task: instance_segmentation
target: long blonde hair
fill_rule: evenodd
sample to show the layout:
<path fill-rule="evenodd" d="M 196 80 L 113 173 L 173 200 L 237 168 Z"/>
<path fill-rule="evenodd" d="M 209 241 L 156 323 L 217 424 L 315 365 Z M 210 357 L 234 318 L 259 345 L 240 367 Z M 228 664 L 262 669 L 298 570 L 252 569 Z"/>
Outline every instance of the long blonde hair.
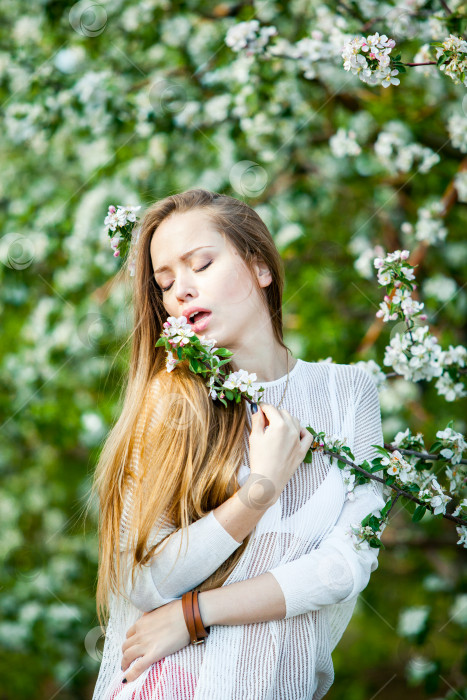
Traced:
<path fill-rule="evenodd" d="M 151 533 L 167 524 L 176 529 L 185 528 L 227 500 L 238 490 L 237 471 L 243 460 L 248 427 L 245 402 L 228 401 L 227 407 L 211 398 L 204 378 L 193 373 L 183 361 L 170 373 L 166 371 L 166 349 L 155 346 L 168 316 L 162 301 L 162 292 L 155 281 L 150 252 L 151 239 L 158 226 L 171 213 L 203 208 L 219 231 L 233 244 L 251 272 L 253 281 L 262 295 L 269 311 L 275 340 L 284 348 L 282 325 L 283 262 L 266 225 L 252 208 L 236 198 L 198 188 L 165 197 L 148 208 L 142 221 L 137 244 L 133 290 L 134 326 L 131 336 L 131 350 L 129 372 L 123 392 L 124 396 L 121 414 L 106 438 L 95 471 L 90 498 L 97 490 L 99 505 L 99 560 L 96 599 L 98 619 L 101 625 L 107 624 L 110 592 L 118 594 L 121 569 L 121 526 L 124 498 L 130 483 L 134 508 L 128 532 L 132 558 L 132 578 L 138 568 L 157 555 L 155 546 L 148 546 Z M 250 534 L 235 551 L 198 589 L 205 590 L 221 586 L 235 567 L 249 541 Z M 254 260 L 264 261 L 271 273 L 272 282 L 264 288 L 260 287 L 252 266 Z M 132 473 L 132 452 L 138 448 L 139 473 Z M 229 362 L 223 367 L 227 373 L 234 370 Z M 169 394 L 177 400 L 163 400 Z"/>

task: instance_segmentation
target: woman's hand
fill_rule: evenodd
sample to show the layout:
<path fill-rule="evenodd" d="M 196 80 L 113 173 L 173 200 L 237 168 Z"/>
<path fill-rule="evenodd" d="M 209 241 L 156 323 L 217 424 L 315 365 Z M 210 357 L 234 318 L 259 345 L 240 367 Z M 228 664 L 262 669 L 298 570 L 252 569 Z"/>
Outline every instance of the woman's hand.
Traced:
<path fill-rule="evenodd" d="M 277 500 L 287 484 L 304 459 L 314 439 L 312 434 L 305 427 L 301 426 L 300 421 L 285 409 L 277 409 L 274 405 L 260 403 L 257 412 L 252 417 L 252 428 L 249 438 L 249 452 L 251 475 L 255 482 L 258 476 L 267 481 L 263 486 L 264 493 L 273 501 Z"/>
<path fill-rule="evenodd" d="M 141 618 L 126 632 L 126 640 L 122 646 L 123 655 L 121 666 L 128 683 L 137 678 L 150 666 L 164 657 L 181 649 L 190 643 L 190 638 L 183 613 L 182 602 L 179 598 L 152 611 L 144 613 Z M 135 659 L 138 659 L 126 674 L 125 671 Z"/>

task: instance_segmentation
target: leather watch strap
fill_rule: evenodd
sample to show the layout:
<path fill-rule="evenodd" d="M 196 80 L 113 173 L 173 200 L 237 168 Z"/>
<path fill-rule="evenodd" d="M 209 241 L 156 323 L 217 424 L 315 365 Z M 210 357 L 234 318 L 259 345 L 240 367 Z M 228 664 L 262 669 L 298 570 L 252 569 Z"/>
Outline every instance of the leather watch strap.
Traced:
<path fill-rule="evenodd" d="M 195 589 L 193 597 L 193 608 L 194 620 L 197 633 L 197 639 L 202 642 L 208 636 L 209 632 L 204 626 L 201 616 L 199 608 L 199 603 L 198 599 L 199 591 Z"/>
<path fill-rule="evenodd" d="M 191 643 L 196 643 L 197 639 L 197 633 L 194 621 L 193 608 L 192 604 L 193 592 L 192 590 L 185 593 L 182 597 L 182 604 L 185 620 L 190 637 Z"/>
<path fill-rule="evenodd" d="M 209 634 L 209 628 L 205 629 L 200 613 L 198 599 L 199 591 L 191 590 L 182 595 L 182 607 L 185 620 L 192 644 L 196 644 L 203 643 Z"/>

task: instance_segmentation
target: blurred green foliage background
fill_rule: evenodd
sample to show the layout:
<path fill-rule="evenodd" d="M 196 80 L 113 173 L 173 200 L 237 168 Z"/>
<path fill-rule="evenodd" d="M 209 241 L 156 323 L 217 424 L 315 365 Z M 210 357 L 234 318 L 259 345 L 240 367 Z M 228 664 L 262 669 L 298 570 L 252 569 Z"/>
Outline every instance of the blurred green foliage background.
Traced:
<path fill-rule="evenodd" d="M 285 261 L 284 337 L 295 356 L 311 362 L 328 358 L 340 363 L 375 360 L 382 368 L 384 351 L 398 325 L 381 323 L 374 317 L 385 290 L 379 289 L 372 264 L 375 246 L 418 250 L 417 281 L 431 330 L 444 348 L 465 343 L 467 244 L 467 206 L 453 190 L 454 176 L 467 168 L 467 93 L 432 65 L 408 70 L 397 87 L 369 87 L 344 70 L 335 50 L 348 37 L 374 30 L 395 37 L 407 62 L 427 44 L 463 27 L 436 2 L 218 2 L 168 2 L 164 0 L 115 0 L 111 3 L 5 0 L 0 11 L 1 156 L 0 303 L 3 341 L 0 348 L 1 472 L 0 697 L 5 700 L 91 698 L 103 643 L 95 609 L 97 506 L 86 523 L 82 516 L 100 446 L 119 409 L 119 390 L 127 365 L 131 310 L 126 289 L 111 282 L 119 266 L 102 231 L 108 204 L 147 205 L 169 194 L 197 185 L 245 199 L 265 220 Z M 454 523 L 427 515 L 416 527 L 400 502 L 383 538 L 386 548 L 343 638 L 333 654 L 336 676 L 329 699 L 467 698 L 465 639 L 467 612 L 465 550 L 457 545 Z M 440 397 L 431 382 L 411 383 L 399 378 L 388 380 L 380 391 L 385 441 L 407 427 L 424 434 L 427 446 L 452 418 L 455 430 L 466 433 L 465 404 Z M 309 78 L 298 60 L 235 53 L 224 42 L 229 27 L 256 18 L 292 43 L 310 36 L 326 45 Z M 443 202 L 442 215 L 432 215 L 435 235 L 417 238 L 404 223 L 416 226 L 422 209 Z M 340 129 L 353 130 L 361 151 L 353 156 L 331 139 Z M 404 160 L 410 143 L 425 148 L 424 160 Z M 450 9 L 462 18 L 466 3 L 450 1 Z M 384 134 L 397 139 L 384 155 Z M 444 241 L 435 233 L 448 228 Z"/>

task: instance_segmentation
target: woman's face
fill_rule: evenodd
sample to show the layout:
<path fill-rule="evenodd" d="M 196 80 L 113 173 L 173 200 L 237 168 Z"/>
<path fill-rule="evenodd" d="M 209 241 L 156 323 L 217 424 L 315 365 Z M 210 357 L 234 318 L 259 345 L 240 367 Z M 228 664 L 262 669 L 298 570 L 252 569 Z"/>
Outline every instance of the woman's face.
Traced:
<path fill-rule="evenodd" d="M 162 300 L 168 315 L 177 317 L 190 315 L 190 310 L 199 307 L 210 312 L 205 327 L 189 322 L 198 337 L 204 336 L 208 339 L 215 339 L 218 346 L 233 348 L 241 346 L 250 334 L 252 338 L 258 330 L 257 323 L 265 323 L 266 316 L 270 321 L 269 312 L 253 282 L 250 271 L 233 245 L 217 230 L 206 212 L 198 209 L 189 212 L 172 214 L 161 223 L 152 237 L 150 251 L 156 282 L 162 291 Z M 271 276 L 263 262 L 253 265 L 261 287 L 271 284 Z"/>

